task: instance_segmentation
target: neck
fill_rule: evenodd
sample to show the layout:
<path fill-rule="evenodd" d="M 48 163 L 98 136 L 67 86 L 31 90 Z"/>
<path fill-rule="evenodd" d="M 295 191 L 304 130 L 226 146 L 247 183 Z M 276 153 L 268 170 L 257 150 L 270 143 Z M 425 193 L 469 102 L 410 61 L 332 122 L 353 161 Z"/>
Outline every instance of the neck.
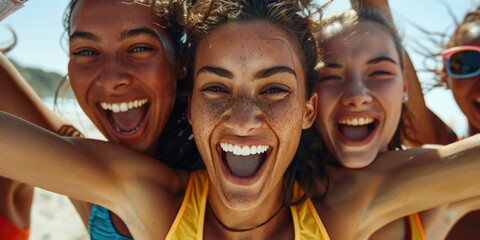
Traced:
<path fill-rule="evenodd" d="M 267 211 L 272 215 L 268 216 L 264 214 L 257 214 L 265 210 L 256 210 L 257 216 L 250 217 L 248 221 L 242 221 L 242 224 L 234 225 L 233 220 L 228 223 L 224 223 L 222 219 L 218 216 L 216 214 L 212 207 L 207 207 L 205 230 L 205 239 L 210 239 L 214 238 L 221 239 L 291 239 L 294 235 L 293 224 L 288 206 L 279 205 L 281 206 L 273 212 Z"/>
<path fill-rule="evenodd" d="M 215 190 L 209 193 L 205 218 L 205 239 L 209 239 L 210 234 L 213 238 L 224 239 L 234 239 L 239 237 L 243 238 L 247 237 L 253 239 L 271 239 L 269 236 L 278 232 L 283 232 L 293 227 L 288 206 L 283 206 L 283 192 L 282 184 L 278 184 L 277 188 L 271 192 L 263 202 L 253 209 L 245 210 L 237 210 L 226 206 Z"/>

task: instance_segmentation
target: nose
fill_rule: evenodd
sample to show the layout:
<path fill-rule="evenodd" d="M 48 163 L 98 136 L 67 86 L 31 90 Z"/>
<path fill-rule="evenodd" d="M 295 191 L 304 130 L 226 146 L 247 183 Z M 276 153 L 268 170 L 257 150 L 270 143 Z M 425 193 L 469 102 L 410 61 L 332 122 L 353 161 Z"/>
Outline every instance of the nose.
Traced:
<path fill-rule="evenodd" d="M 224 125 L 234 134 L 241 136 L 247 136 L 255 130 L 261 127 L 263 122 L 262 117 L 264 115 L 259 107 L 257 102 L 250 96 L 240 96 L 232 99 L 232 103 L 230 109 L 227 113 L 225 118 Z"/>
<path fill-rule="evenodd" d="M 350 81 L 346 81 L 347 86 L 345 91 L 342 97 L 342 102 L 343 106 L 347 107 L 360 108 L 369 104 L 372 102 L 372 97 L 368 88 L 362 80 L 360 76 L 352 76 Z"/>
<path fill-rule="evenodd" d="M 96 85 L 104 89 L 109 92 L 118 93 L 124 92 L 132 82 L 132 78 L 128 73 L 128 69 L 127 65 L 122 60 L 115 57 L 113 57 L 105 60 L 104 64 L 101 66 L 99 74 L 96 81 Z"/>

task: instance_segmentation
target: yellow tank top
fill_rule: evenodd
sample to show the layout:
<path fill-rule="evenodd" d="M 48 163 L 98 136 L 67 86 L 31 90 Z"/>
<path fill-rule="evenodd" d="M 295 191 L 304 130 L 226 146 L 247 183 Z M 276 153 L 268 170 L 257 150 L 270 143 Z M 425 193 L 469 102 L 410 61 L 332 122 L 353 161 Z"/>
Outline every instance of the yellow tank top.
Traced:
<path fill-rule="evenodd" d="M 410 215 L 406 217 L 408 231 L 407 236 L 411 237 L 407 239 L 412 240 L 424 240 L 425 236 L 422 224 L 418 213 L 416 213 Z"/>
<path fill-rule="evenodd" d="M 203 239 L 203 230 L 207 199 L 208 187 L 208 173 L 204 170 L 198 170 L 191 173 L 184 199 L 179 211 L 165 239 L 168 240 L 174 240 L 195 239 L 199 240 Z M 295 240 L 308 239 L 328 240 L 330 239 L 323 224 L 310 199 L 308 199 L 300 205 L 290 207 L 294 224 Z M 295 184 L 294 191 L 294 199 L 297 199 L 303 195 L 303 192 L 297 184 Z"/>

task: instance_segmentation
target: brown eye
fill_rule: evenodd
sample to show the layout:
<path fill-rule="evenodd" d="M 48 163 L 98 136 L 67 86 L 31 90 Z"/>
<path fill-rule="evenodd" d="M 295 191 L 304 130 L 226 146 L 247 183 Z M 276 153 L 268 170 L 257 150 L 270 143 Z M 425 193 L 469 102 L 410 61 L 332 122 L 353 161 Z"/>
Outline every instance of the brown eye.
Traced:
<path fill-rule="evenodd" d="M 222 87 L 220 86 L 209 86 L 207 87 L 206 87 L 201 90 L 202 92 L 219 93 L 228 93 L 228 91 Z"/>
<path fill-rule="evenodd" d="M 262 90 L 262 94 L 273 94 L 284 93 L 288 93 L 289 91 L 289 89 L 288 88 L 275 86 L 276 87 L 270 87 L 266 89 L 263 92 Z"/>
<path fill-rule="evenodd" d="M 341 80 L 341 77 L 337 75 L 320 75 L 318 81 L 334 81 Z"/>
<path fill-rule="evenodd" d="M 142 46 L 134 46 L 136 47 L 132 48 L 131 52 L 135 53 L 139 53 L 151 51 L 154 49 L 152 47 Z"/>
<path fill-rule="evenodd" d="M 91 49 L 82 49 L 80 50 L 74 51 L 72 55 L 77 56 L 95 56 L 99 55 L 99 53 Z"/>

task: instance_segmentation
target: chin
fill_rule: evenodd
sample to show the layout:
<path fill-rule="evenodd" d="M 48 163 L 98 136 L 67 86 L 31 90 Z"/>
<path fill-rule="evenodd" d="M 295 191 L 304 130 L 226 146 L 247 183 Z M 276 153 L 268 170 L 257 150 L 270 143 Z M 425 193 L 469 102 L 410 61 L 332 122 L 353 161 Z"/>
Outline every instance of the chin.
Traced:
<path fill-rule="evenodd" d="M 355 169 L 367 167 L 371 164 L 372 164 L 376 157 L 376 155 L 365 154 L 355 153 L 350 153 L 352 154 L 347 154 L 343 155 L 338 161 L 342 164 L 341 165 L 347 168 Z"/>
<path fill-rule="evenodd" d="M 245 211 L 252 210 L 259 207 L 260 205 L 261 200 L 261 196 L 259 192 L 255 193 L 250 191 L 225 191 L 223 192 L 223 196 L 222 198 L 225 205 L 234 210 L 240 210 Z"/>

